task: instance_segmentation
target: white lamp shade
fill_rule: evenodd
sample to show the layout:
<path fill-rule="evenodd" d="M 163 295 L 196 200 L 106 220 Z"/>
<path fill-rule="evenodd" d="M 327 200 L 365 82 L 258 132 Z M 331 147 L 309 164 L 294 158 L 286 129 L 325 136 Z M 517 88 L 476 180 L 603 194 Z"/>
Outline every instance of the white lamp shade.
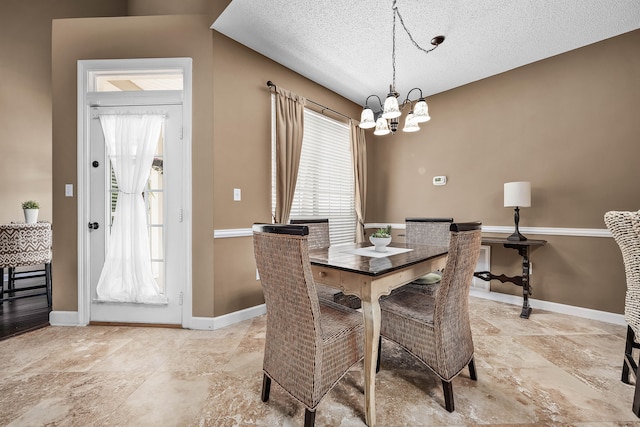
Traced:
<path fill-rule="evenodd" d="M 385 135 L 390 133 L 390 131 L 388 125 L 387 120 L 381 117 L 379 117 L 376 123 L 376 128 L 374 132 L 374 135 Z"/>
<path fill-rule="evenodd" d="M 530 182 L 510 182 L 508 183 L 504 183 L 504 207 L 531 207 L 531 189 Z"/>
<path fill-rule="evenodd" d="M 389 94 L 385 101 L 383 110 L 382 117 L 386 119 L 390 119 L 398 117 L 401 115 L 397 99 L 393 94 Z"/>
<path fill-rule="evenodd" d="M 420 130 L 420 128 L 417 122 L 413 113 L 414 112 L 410 112 L 406 117 L 403 132 L 416 132 Z"/>
<path fill-rule="evenodd" d="M 421 123 L 426 122 L 430 120 L 430 118 L 428 110 L 428 106 L 423 97 L 414 105 L 414 113 L 415 119 L 417 123 Z"/>
<path fill-rule="evenodd" d="M 373 111 L 369 108 L 365 108 L 362 110 L 361 117 L 359 127 L 363 129 L 368 129 L 372 128 L 376 126 L 376 121 L 375 123 Z"/>

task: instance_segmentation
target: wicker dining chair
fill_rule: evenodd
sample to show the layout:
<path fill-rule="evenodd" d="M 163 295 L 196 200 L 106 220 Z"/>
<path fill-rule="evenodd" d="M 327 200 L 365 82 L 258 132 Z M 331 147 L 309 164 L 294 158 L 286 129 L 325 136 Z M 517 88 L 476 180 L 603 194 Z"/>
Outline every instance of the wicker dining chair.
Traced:
<path fill-rule="evenodd" d="M 381 309 L 381 336 L 397 343 L 433 371 L 442 381 L 446 409 L 452 413 L 455 408 L 451 381 L 468 365 L 471 379 L 477 380 L 474 361 L 474 350 L 468 310 L 469 289 L 480 251 L 481 237 L 481 222 L 450 223 L 450 241 L 448 255 L 439 290 L 433 295 L 408 287 L 403 288 L 380 301 Z M 379 345 L 378 361 L 382 353 Z"/>
<path fill-rule="evenodd" d="M 413 244 L 419 244 L 435 246 L 448 246 L 450 239 L 450 225 L 454 222 L 453 218 L 405 218 L 405 242 Z M 434 293 L 437 289 L 441 280 L 442 272 L 438 271 L 433 271 L 413 281 L 410 285 L 418 290 L 429 293 Z"/>
<path fill-rule="evenodd" d="M 308 226 L 275 224 L 253 224 L 253 237 L 255 257 L 265 298 L 267 319 L 263 368 L 262 402 L 268 402 L 272 379 L 305 406 L 305 427 L 314 426 L 316 408 L 322 399 L 337 383 L 352 366 L 363 359 L 363 345 L 364 335 L 362 315 L 356 311 L 336 303 L 319 300 L 308 255 Z"/>
<path fill-rule="evenodd" d="M 630 384 L 630 375 L 635 378 L 635 387 L 632 410 L 636 416 L 640 418 L 640 387 L 638 383 L 638 361 L 634 359 L 633 350 L 640 349 L 639 339 L 640 335 L 640 211 L 633 212 L 625 211 L 609 211 L 604 214 L 604 222 L 612 234 L 621 251 L 622 255 L 626 278 L 626 287 L 624 317 L 628 325 L 626 338 L 624 359 L 621 380 L 625 383 Z"/>
<path fill-rule="evenodd" d="M 0 304 L 4 301 L 11 301 L 17 299 L 42 295 L 46 294 L 48 306 L 51 307 L 52 303 L 51 299 L 52 279 L 51 272 L 52 250 L 52 233 L 51 222 L 38 222 L 34 224 L 18 223 L 0 224 Z M 45 277 L 45 283 L 36 285 L 16 287 L 16 280 L 29 279 L 38 277 Z M 17 275 L 15 269 L 19 267 L 32 267 Z M 7 289 L 4 288 L 4 271 L 6 267 L 8 278 Z M 30 292 L 38 289 L 45 289 L 42 293 Z"/>
<path fill-rule="evenodd" d="M 330 246 L 330 232 L 329 219 L 325 218 L 321 219 L 291 219 L 289 223 L 297 225 L 305 225 L 309 228 L 308 243 L 308 249 L 325 248 Z M 321 284 L 316 281 L 316 287 L 320 300 L 332 301 L 354 309 L 361 308 L 361 300 L 357 296 L 344 294 L 343 292 L 333 287 Z"/>

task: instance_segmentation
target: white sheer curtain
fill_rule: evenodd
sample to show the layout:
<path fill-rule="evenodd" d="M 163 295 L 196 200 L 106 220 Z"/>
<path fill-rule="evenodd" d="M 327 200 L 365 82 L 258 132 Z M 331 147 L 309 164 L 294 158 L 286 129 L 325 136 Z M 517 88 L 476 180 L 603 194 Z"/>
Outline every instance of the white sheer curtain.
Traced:
<path fill-rule="evenodd" d="M 149 176 L 154 154 L 164 123 L 164 117 L 160 115 L 140 115 L 107 114 L 99 116 L 105 138 L 107 153 L 114 171 L 118 187 L 118 197 L 105 262 L 97 287 L 97 301 L 104 301 L 166 304 L 167 300 L 161 293 L 152 273 L 146 207 L 142 195 Z"/>

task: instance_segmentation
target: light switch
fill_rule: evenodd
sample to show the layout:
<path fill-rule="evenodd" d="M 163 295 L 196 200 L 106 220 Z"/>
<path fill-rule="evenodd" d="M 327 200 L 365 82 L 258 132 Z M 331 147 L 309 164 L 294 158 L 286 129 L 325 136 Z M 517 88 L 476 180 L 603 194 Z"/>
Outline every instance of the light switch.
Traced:
<path fill-rule="evenodd" d="M 237 188 L 235 189 L 234 190 L 234 201 L 240 201 L 241 199 L 241 189 Z"/>
<path fill-rule="evenodd" d="M 73 184 L 65 184 L 65 197 L 73 197 Z"/>

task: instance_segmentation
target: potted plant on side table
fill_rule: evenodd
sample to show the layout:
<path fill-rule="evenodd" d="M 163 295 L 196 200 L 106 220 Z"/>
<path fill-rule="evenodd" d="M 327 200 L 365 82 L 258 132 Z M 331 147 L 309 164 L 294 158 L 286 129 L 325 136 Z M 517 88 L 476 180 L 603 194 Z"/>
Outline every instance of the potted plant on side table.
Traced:
<path fill-rule="evenodd" d="M 26 224 L 33 224 L 37 223 L 39 210 L 39 203 L 34 200 L 30 200 L 22 202 L 22 206 Z"/>
<path fill-rule="evenodd" d="M 389 225 L 384 228 L 380 228 L 370 235 L 369 239 L 371 243 L 375 246 L 375 252 L 387 252 L 387 247 L 391 242 L 392 238 L 391 237 L 391 231 L 392 227 Z"/>

